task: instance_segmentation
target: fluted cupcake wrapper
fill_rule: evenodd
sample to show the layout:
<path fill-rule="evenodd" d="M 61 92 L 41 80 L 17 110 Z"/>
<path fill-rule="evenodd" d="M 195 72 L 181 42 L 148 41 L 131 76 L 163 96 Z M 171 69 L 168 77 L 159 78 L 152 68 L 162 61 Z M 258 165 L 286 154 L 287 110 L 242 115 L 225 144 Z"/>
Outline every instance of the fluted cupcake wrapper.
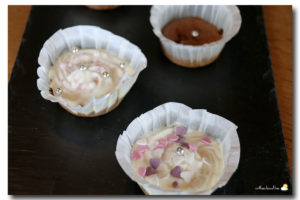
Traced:
<path fill-rule="evenodd" d="M 53 102 L 57 102 L 61 104 L 75 115 L 87 116 L 91 113 L 97 113 L 101 112 L 105 113 L 108 111 L 125 96 L 135 82 L 139 74 L 147 65 L 147 59 L 139 48 L 125 39 L 99 27 L 83 25 L 79 25 L 59 30 L 52 35 L 44 44 L 40 52 L 38 59 L 39 66 L 37 70 L 38 77 L 37 84 L 38 89 L 41 91 L 41 96 L 45 99 L 49 100 Z M 51 66 L 55 63 L 56 59 L 65 51 L 71 51 L 73 47 L 76 47 L 84 49 L 89 48 L 100 49 L 104 49 L 117 56 L 130 62 L 131 65 L 136 73 L 132 76 L 124 75 L 116 87 L 114 91 L 100 98 L 92 98 L 89 103 L 83 106 L 79 105 L 74 107 L 69 106 L 67 103 L 50 94 L 49 90 L 50 82 L 48 74 Z"/>
<path fill-rule="evenodd" d="M 236 6 L 198 5 L 164 5 L 160 6 L 154 5 L 151 9 L 150 21 L 152 25 L 154 34 L 160 39 L 164 52 L 169 59 L 179 65 L 190 67 L 197 67 L 206 65 L 214 61 L 218 57 L 224 46 L 228 41 L 238 33 L 241 25 L 241 16 L 239 10 Z M 223 36 L 220 40 L 210 43 L 197 46 L 179 44 L 167 38 L 162 34 L 162 30 L 165 25 L 172 20 L 177 19 L 184 18 L 187 17 L 199 17 L 209 22 L 218 28 L 223 30 Z"/>
<path fill-rule="evenodd" d="M 238 135 L 236 130 L 237 126 L 228 120 L 220 116 L 210 113 L 203 109 L 192 109 L 184 104 L 178 103 L 170 102 L 161 105 L 143 114 L 132 121 L 122 135 L 119 136 L 117 143 L 115 154 L 120 165 L 124 171 L 133 181 L 137 182 L 140 186 L 147 194 L 160 195 L 208 195 L 218 188 L 224 186 L 228 181 L 237 168 L 238 166 L 240 155 L 240 145 Z M 209 136 L 214 138 L 221 144 L 224 161 L 224 170 L 217 184 L 208 190 L 194 193 L 187 191 L 175 191 L 162 188 L 149 183 L 137 174 L 134 170 L 131 163 L 130 154 L 135 141 L 147 134 L 173 124 L 180 124 L 192 129 L 205 133 Z"/>

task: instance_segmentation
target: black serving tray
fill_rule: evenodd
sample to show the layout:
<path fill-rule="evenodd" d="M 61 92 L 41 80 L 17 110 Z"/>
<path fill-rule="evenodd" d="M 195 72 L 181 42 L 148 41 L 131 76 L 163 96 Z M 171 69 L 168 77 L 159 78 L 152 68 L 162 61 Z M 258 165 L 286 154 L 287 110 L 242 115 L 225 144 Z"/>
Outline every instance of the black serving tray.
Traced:
<path fill-rule="evenodd" d="M 219 58 L 207 67 L 192 69 L 180 67 L 172 63 L 163 55 L 158 38 L 154 35 L 149 21 L 150 13 L 150 6 L 124 6 L 108 11 L 95 11 L 83 6 L 33 6 L 8 87 L 9 113 L 8 129 L 9 137 L 8 194 L 91 194 L 95 195 L 112 194 L 143 194 L 139 186 L 126 175 L 118 164 L 114 153 L 118 137 L 134 118 L 159 105 L 170 101 L 183 103 L 193 108 L 201 108 L 222 116 L 237 124 L 241 147 L 241 157 L 238 169 L 227 184 L 213 193 L 217 195 L 282 194 L 291 194 L 292 190 L 287 159 L 273 77 L 265 30 L 262 9 L 258 6 L 241 6 L 242 24 L 240 31 L 225 47 Z M 103 116 L 92 118 L 82 118 L 71 115 L 57 104 L 43 99 L 36 86 L 38 65 L 37 58 L 44 42 L 59 29 L 75 25 L 96 25 L 128 39 L 141 48 L 148 60 L 148 66 L 140 75 L 135 84 L 119 106 L 111 112 Z M 280 187 L 285 183 L 289 185 L 289 191 L 281 191 Z"/>

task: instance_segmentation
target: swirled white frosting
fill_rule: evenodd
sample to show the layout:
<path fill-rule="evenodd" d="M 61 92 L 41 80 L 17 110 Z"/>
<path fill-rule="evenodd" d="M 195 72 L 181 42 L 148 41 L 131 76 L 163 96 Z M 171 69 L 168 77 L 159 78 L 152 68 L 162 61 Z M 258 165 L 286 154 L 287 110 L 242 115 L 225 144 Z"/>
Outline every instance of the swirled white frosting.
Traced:
<path fill-rule="evenodd" d="M 147 181 L 160 187 L 173 190 L 184 190 L 192 192 L 198 192 L 210 189 L 217 183 L 223 172 L 224 165 L 222 149 L 220 143 L 213 138 L 209 137 L 204 134 L 194 130 L 188 129 L 186 134 L 184 136 L 185 139 L 183 143 L 174 140 L 177 136 L 175 129 L 177 125 L 173 125 L 151 133 L 150 133 L 136 141 L 131 152 L 132 165 L 135 171 Z M 150 160 L 153 158 L 159 158 L 161 161 L 155 173 L 148 176 L 144 169 L 152 167 Z M 174 177 L 171 172 L 177 165 L 181 170 L 180 177 Z M 184 151 L 182 155 L 178 153 L 178 147 L 183 147 Z M 160 146 L 161 141 L 167 141 L 168 141 L 165 147 Z M 187 144 L 191 145 L 194 148 L 189 148 Z M 168 139 L 173 136 L 173 141 Z M 177 181 L 176 185 L 173 184 Z"/>
<path fill-rule="evenodd" d="M 134 76 L 135 71 L 131 66 L 129 62 L 114 55 L 103 49 L 81 49 L 75 52 L 64 52 L 56 61 L 49 71 L 50 87 L 57 98 L 60 98 L 70 106 L 85 105 L 90 101 L 92 97 L 99 98 L 113 91 L 119 83 L 125 73 L 129 76 Z M 58 88 L 62 92 L 55 92 Z"/>

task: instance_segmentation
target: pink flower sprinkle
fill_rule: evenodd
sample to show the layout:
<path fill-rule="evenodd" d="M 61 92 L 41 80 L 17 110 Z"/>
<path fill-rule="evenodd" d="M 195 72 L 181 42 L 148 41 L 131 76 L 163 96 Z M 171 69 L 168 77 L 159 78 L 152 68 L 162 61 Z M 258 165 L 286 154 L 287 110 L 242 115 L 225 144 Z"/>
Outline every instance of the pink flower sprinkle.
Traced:
<path fill-rule="evenodd" d="M 131 158 L 132 160 L 136 160 L 141 159 L 142 155 L 142 153 L 143 153 L 150 149 L 148 145 L 138 145 L 138 146 L 131 154 Z"/>
<path fill-rule="evenodd" d="M 140 152 L 136 150 L 134 150 L 131 154 L 131 160 L 137 160 L 141 159 L 142 156 Z"/>
<path fill-rule="evenodd" d="M 177 166 L 173 168 L 170 173 L 171 175 L 177 178 L 181 178 L 181 171 L 182 171 L 180 166 Z"/>
<path fill-rule="evenodd" d="M 180 135 L 178 135 L 178 140 L 176 142 L 180 144 L 183 144 L 185 140 L 185 137 Z"/>
<path fill-rule="evenodd" d="M 189 150 L 194 151 L 192 152 L 196 152 L 198 147 L 196 147 L 198 146 L 192 143 L 188 143 Z"/>
<path fill-rule="evenodd" d="M 137 149 L 136 150 L 141 153 L 143 153 L 147 151 L 147 150 L 151 150 L 150 149 L 148 145 L 138 145 Z"/>
<path fill-rule="evenodd" d="M 145 176 L 149 176 L 157 173 L 157 170 L 152 167 L 147 167 L 146 171 Z"/>
<path fill-rule="evenodd" d="M 146 172 L 147 168 L 145 167 L 141 167 L 138 169 L 138 173 L 141 177 L 145 177 Z"/>
<path fill-rule="evenodd" d="M 177 188 L 179 184 L 177 181 L 174 181 L 172 184 L 173 189 L 174 188 Z"/>
<path fill-rule="evenodd" d="M 168 143 L 167 139 L 161 139 L 157 142 L 160 142 L 158 143 L 164 146 L 167 146 L 168 144 Z"/>
<path fill-rule="evenodd" d="M 210 138 L 208 137 L 204 137 L 200 139 L 201 142 L 205 144 L 210 144 L 211 142 Z"/>
<path fill-rule="evenodd" d="M 182 147 L 189 149 L 189 147 L 188 143 L 184 142 L 183 142 L 181 143 L 180 143 Z"/>
<path fill-rule="evenodd" d="M 165 147 L 159 144 L 156 146 L 155 146 L 153 150 L 155 150 L 161 148 L 163 149 Z"/>
<path fill-rule="evenodd" d="M 175 129 L 175 130 L 177 134 L 182 136 L 186 134 L 187 132 L 187 128 L 183 126 L 177 126 Z"/>
<path fill-rule="evenodd" d="M 161 159 L 159 158 L 152 158 L 148 161 L 150 162 L 150 166 L 155 169 L 157 169 L 159 166 L 161 162 Z"/>
<path fill-rule="evenodd" d="M 177 141 L 179 137 L 178 136 L 176 133 L 172 133 L 174 134 L 170 134 L 167 138 L 168 141 L 172 141 L 173 142 Z"/>
<path fill-rule="evenodd" d="M 153 149 L 155 150 L 160 148 L 164 148 L 163 149 L 167 147 L 168 143 L 168 140 L 166 139 L 161 139 L 157 142 L 160 143 Z"/>

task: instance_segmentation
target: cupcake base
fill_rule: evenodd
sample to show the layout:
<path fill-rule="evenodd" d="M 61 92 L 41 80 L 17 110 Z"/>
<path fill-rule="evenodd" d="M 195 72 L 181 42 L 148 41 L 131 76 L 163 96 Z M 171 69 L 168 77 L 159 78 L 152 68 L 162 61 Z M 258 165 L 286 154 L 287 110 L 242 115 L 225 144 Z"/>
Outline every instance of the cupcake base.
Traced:
<path fill-rule="evenodd" d="M 121 5 L 87 5 L 88 8 L 95 10 L 109 10 L 114 9 L 119 7 Z"/>
<path fill-rule="evenodd" d="M 67 111 L 73 115 L 80 117 L 95 117 L 103 115 L 108 113 L 114 109 L 120 104 L 123 99 L 122 97 L 122 99 L 118 99 L 110 108 L 106 110 L 106 109 L 96 113 L 95 112 L 91 112 L 91 113 L 87 115 L 82 113 L 75 113 L 71 110 L 62 104 L 60 102 L 59 105 L 65 109 Z"/>
<path fill-rule="evenodd" d="M 240 155 L 240 145 L 238 135 L 236 130 L 237 126 L 228 120 L 220 116 L 208 112 L 204 109 L 193 109 L 181 103 L 169 102 L 157 107 L 149 111 L 144 113 L 132 121 L 119 137 L 117 143 L 115 154 L 118 162 L 124 171 L 132 180 L 136 182 L 145 194 L 154 195 L 209 195 L 218 188 L 224 186 L 229 180 L 238 167 Z M 200 132 L 205 133 L 209 136 L 215 138 L 221 145 L 225 165 L 223 169 L 224 171 L 216 184 L 210 189 L 203 191 L 197 191 L 198 188 L 194 188 L 196 192 L 186 189 L 166 189 L 152 184 L 140 176 L 135 170 L 132 165 L 131 158 L 131 153 L 134 143 L 150 132 L 151 132 L 176 123 L 177 124 L 183 124 L 188 128 L 195 129 Z"/>
<path fill-rule="evenodd" d="M 192 68 L 203 67 L 215 61 L 219 56 L 219 54 L 213 57 L 209 58 L 205 58 L 199 61 L 191 62 L 189 61 L 191 60 L 182 60 L 172 56 L 172 55 L 168 53 L 164 50 L 163 50 L 165 55 L 169 60 L 178 65 L 183 67 Z"/>
<path fill-rule="evenodd" d="M 165 56 L 172 62 L 183 67 L 193 68 L 205 66 L 217 59 L 225 44 L 235 36 L 239 30 L 241 25 L 241 16 L 239 10 L 236 6 L 204 5 L 155 5 L 151 7 L 150 16 L 150 21 L 152 25 L 154 34 L 158 37 L 161 43 L 163 51 L 165 52 Z M 201 45 L 188 45 L 182 44 L 170 39 L 163 34 L 164 27 L 173 20 L 178 19 L 183 19 L 189 17 L 199 17 L 213 25 L 219 30 L 222 30 L 222 37 L 219 39 L 214 41 L 208 41 Z M 185 31 L 192 33 L 185 28 L 181 31 L 185 34 Z M 200 34 L 195 33 L 193 37 L 198 37 Z M 191 27 L 191 30 L 196 30 L 196 28 Z M 184 39 L 182 34 L 181 39 Z M 193 27 L 195 24 L 193 21 Z M 188 34 L 189 38 L 190 34 Z"/>

